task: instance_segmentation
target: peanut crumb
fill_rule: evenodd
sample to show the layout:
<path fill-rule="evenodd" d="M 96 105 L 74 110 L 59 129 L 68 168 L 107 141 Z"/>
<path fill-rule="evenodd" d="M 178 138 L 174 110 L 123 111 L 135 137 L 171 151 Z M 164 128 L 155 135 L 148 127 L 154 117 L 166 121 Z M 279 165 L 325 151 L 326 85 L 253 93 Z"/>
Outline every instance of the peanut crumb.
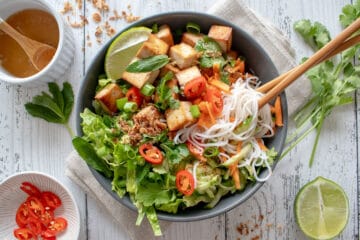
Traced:
<path fill-rule="evenodd" d="M 97 26 L 95 33 L 95 36 L 98 37 L 102 35 L 103 31 L 101 27 L 102 26 Z"/>
<path fill-rule="evenodd" d="M 101 22 L 102 17 L 101 16 L 98 12 L 96 12 L 92 14 L 92 18 L 94 22 L 98 23 Z"/>
<path fill-rule="evenodd" d="M 92 42 L 90 41 L 88 41 L 87 44 L 88 47 L 91 47 L 92 46 Z"/>
<path fill-rule="evenodd" d="M 63 10 L 59 11 L 63 14 L 65 14 L 73 10 L 73 8 L 70 2 L 67 1 L 64 3 Z"/>
<path fill-rule="evenodd" d="M 78 9 L 82 9 L 83 2 L 81 1 L 83 0 L 76 0 L 76 4 L 77 2 Z"/>

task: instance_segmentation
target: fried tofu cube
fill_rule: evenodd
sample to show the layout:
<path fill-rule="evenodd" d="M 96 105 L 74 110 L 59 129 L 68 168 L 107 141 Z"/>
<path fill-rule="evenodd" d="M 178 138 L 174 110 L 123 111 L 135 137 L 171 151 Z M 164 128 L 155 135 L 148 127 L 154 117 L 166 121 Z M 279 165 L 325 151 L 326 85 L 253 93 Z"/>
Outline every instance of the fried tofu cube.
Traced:
<path fill-rule="evenodd" d="M 226 53 L 228 61 L 229 60 L 236 60 L 238 56 L 238 53 L 236 51 L 232 50 L 230 50 L 230 51 Z"/>
<path fill-rule="evenodd" d="M 125 71 L 122 76 L 122 78 L 131 84 L 140 89 L 147 83 L 148 83 L 152 84 L 159 74 L 160 71 L 159 70 L 155 70 L 155 71 L 148 72 L 132 73 Z"/>
<path fill-rule="evenodd" d="M 160 72 L 160 70 L 154 70 L 156 71 L 146 72 L 142 72 L 134 73 L 125 71 L 122 75 L 122 79 L 126 80 L 128 82 L 134 86 L 140 89 L 141 88 L 147 83 L 148 83 L 152 84 L 154 81 L 158 76 Z M 136 58 L 132 60 L 131 63 L 136 61 L 140 59 Z"/>
<path fill-rule="evenodd" d="M 116 101 L 116 100 L 125 96 L 118 85 L 114 83 L 110 83 L 96 94 L 95 98 L 101 105 L 104 111 L 110 114 L 116 113 L 118 109 L 117 110 Z"/>
<path fill-rule="evenodd" d="M 183 88 L 187 82 L 188 82 L 198 77 L 200 77 L 202 76 L 200 71 L 198 67 L 197 66 L 193 66 L 193 67 L 188 68 L 181 71 L 175 74 L 176 77 L 179 83 L 181 88 Z"/>
<path fill-rule="evenodd" d="M 195 65 L 198 58 L 198 53 L 189 45 L 184 43 L 180 43 L 171 47 L 170 50 L 169 55 L 171 59 L 175 61 L 175 63 L 180 69 L 184 69 L 189 67 Z"/>
<path fill-rule="evenodd" d="M 180 105 L 178 109 L 170 109 L 166 111 L 165 115 L 168 127 L 170 131 L 174 131 L 179 129 L 183 127 L 188 124 L 194 123 L 196 120 L 192 115 L 190 111 L 191 103 L 191 102 L 184 101 L 180 101 Z"/>
<path fill-rule="evenodd" d="M 144 42 L 140 49 L 138 51 L 136 55 L 136 57 L 141 58 L 145 58 L 157 55 L 167 54 L 167 53 L 169 49 L 169 45 L 164 41 L 159 38 L 153 34 L 151 34 L 148 39 L 148 40 Z"/>
<path fill-rule="evenodd" d="M 165 75 L 169 72 L 173 72 L 175 74 L 181 71 L 180 70 L 180 69 L 176 67 L 171 64 L 166 64 L 165 66 L 161 68 L 160 73 L 160 77 L 166 76 Z"/>
<path fill-rule="evenodd" d="M 204 34 L 198 33 L 194 33 L 186 32 L 184 33 L 183 33 L 182 37 L 181 42 L 183 42 L 191 46 L 192 47 L 194 47 L 196 45 L 197 41 L 198 41 L 204 38 Z"/>
<path fill-rule="evenodd" d="M 159 27 L 159 31 L 155 34 L 157 37 L 165 42 L 170 46 L 173 46 L 174 44 L 173 36 L 171 32 L 171 30 L 169 26 L 165 24 Z"/>
<path fill-rule="evenodd" d="M 231 27 L 216 25 L 212 25 L 209 31 L 208 36 L 217 41 L 219 44 L 223 52 L 226 52 L 230 51 L 232 43 L 232 29 Z"/>

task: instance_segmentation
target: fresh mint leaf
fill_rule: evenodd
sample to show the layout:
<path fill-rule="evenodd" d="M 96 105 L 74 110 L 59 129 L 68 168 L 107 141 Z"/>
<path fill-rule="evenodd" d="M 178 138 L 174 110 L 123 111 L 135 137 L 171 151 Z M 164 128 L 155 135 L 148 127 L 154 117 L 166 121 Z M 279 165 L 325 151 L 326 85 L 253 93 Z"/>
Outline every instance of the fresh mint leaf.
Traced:
<path fill-rule="evenodd" d="M 130 64 L 126 69 L 127 72 L 137 73 L 144 72 L 149 72 L 157 70 L 161 68 L 171 61 L 167 55 L 156 55 L 150 57 L 138 60 Z"/>
<path fill-rule="evenodd" d="M 26 103 L 25 106 L 26 111 L 31 115 L 35 117 L 41 118 L 48 122 L 64 124 L 71 136 L 74 136 L 73 132 L 68 124 L 68 120 L 73 108 L 74 100 L 74 96 L 73 91 L 71 85 L 67 82 L 63 83 L 63 88 L 60 92 L 59 86 L 54 82 L 50 82 L 52 83 L 48 83 L 48 88 L 51 95 L 44 92 L 40 95 L 34 96 L 31 102 Z"/>

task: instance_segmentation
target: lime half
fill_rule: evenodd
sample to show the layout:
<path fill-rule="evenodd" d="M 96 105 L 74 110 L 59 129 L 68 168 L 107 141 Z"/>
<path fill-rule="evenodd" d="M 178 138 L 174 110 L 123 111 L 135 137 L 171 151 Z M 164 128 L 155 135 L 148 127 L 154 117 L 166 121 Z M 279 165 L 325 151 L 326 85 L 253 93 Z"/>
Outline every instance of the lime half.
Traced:
<path fill-rule="evenodd" d="M 300 228 L 304 233 L 304 234 L 313 239 L 332 239 L 341 233 L 347 223 L 349 215 L 348 199 L 343 189 L 339 185 L 332 181 L 318 176 L 316 179 L 303 186 L 297 195 L 295 201 L 295 217 Z"/>
<path fill-rule="evenodd" d="M 143 42 L 147 40 L 152 30 L 148 28 L 144 27 L 133 27 L 119 35 L 111 44 L 107 51 L 105 58 L 105 72 L 108 78 L 115 80 L 120 78 L 128 65 L 135 55 L 140 48 Z"/>

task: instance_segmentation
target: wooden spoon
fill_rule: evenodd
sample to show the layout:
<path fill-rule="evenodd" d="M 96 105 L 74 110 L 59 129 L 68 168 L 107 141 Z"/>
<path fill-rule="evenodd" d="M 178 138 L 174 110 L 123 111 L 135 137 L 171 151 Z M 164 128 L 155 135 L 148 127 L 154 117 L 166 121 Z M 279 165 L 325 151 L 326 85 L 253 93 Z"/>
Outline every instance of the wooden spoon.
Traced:
<path fill-rule="evenodd" d="M 50 45 L 39 42 L 29 38 L 23 35 L 17 31 L 0 17 L 0 30 L 1 30 L 13 38 L 23 49 L 33 65 L 38 71 L 42 70 L 51 60 L 55 53 L 56 49 Z"/>

